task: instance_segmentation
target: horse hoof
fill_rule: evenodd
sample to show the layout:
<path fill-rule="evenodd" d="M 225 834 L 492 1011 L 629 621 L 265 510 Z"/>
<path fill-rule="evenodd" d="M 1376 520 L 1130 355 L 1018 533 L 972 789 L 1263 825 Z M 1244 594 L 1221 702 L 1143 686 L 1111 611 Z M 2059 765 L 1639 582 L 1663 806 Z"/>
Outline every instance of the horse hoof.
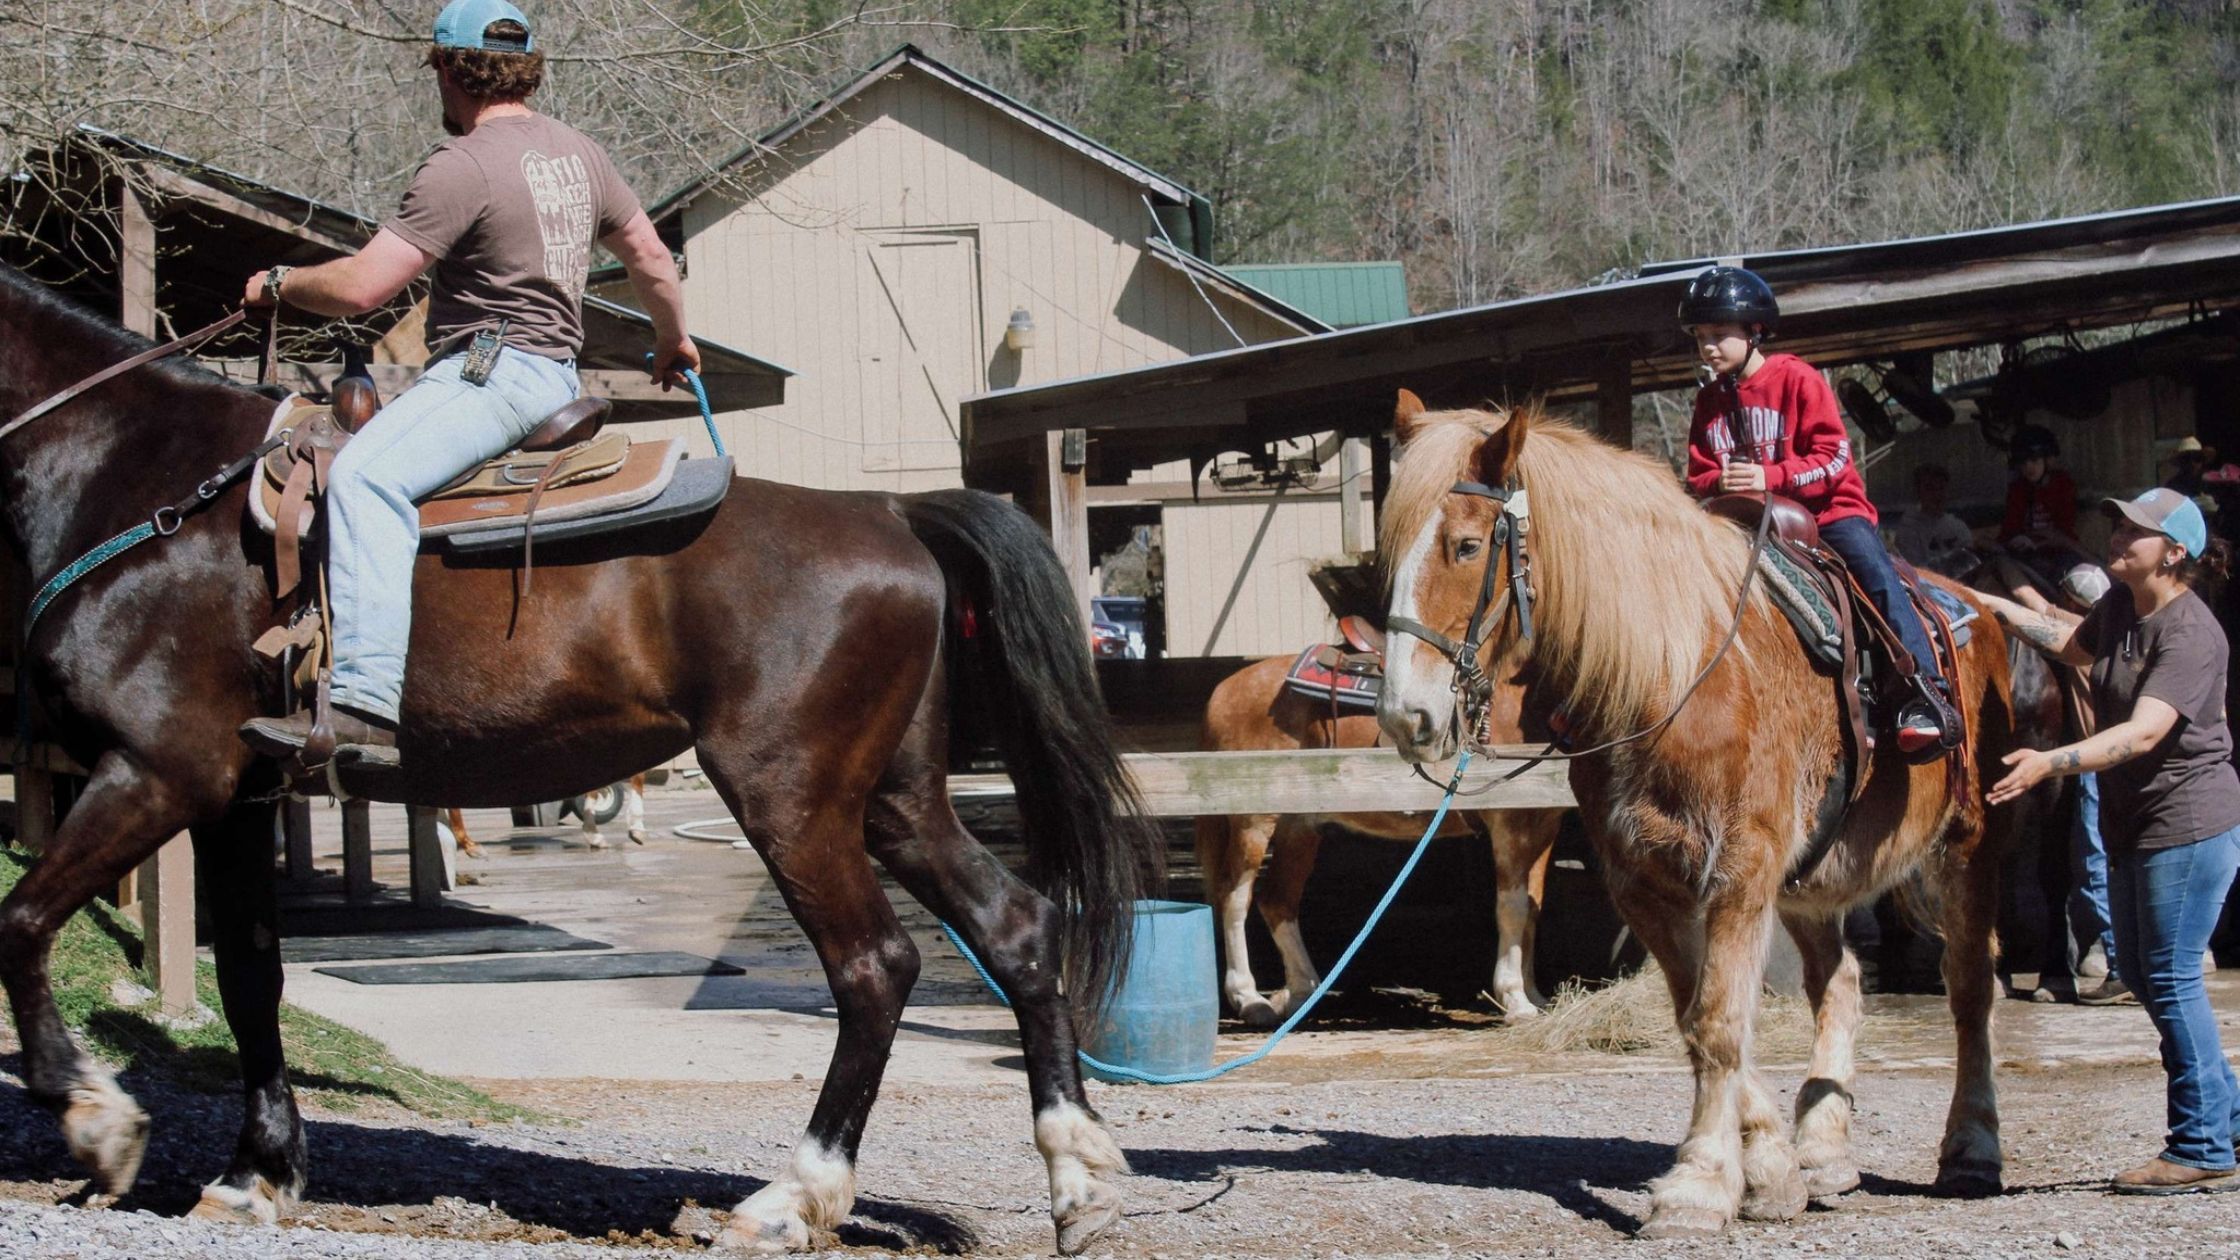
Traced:
<path fill-rule="evenodd" d="M 631 828 L 627 834 L 632 843 L 643 846 L 646 842 L 648 834 L 644 828 Z"/>
<path fill-rule="evenodd" d="M 1280 1023 L 1282 1016 L 1275 1006 L 1264 999 L 1255 998 L 1240 1005 L 1239 1017 L 1246 1026 L 1255 1029 L 1272 1029 Z"/>
<path fill-rule="evenodd" d="M 1653 1240 L 1707 1238 L 1719 1236 L 1726 1229 L 1727 1219 L 1723 1214 L 1708 1209 L 1694 1208 L 1664 1208 L 1654 1211 L 1651 1217 L 1638 1231 L 1637 1237 Z"/>
<path fill-rule="evenodd" d="M 1540 1007 L 1525 999 L 1520 999 L 1514 1002 L 1505 1001 L 1497 1002 L 1504 1023 L 1515 1024 L 1525 1022 L 1539 1017 L 1544 1013 Z"/>
<path fill-rule="evenodd" d="M 1744 1219 L 1761 1222 L 1790 1220 L 1802 1214 L 1807 1209 L 1809 1198 L 1804 1177 L 1794 1172 L 1770 1184 L 1748 1188 L 1739 1207 L 1739 1215 Z"/>
<path fill-rule="evenodd" d="M 594 850 L 606 850 L 609 846 L 603 835 L 595 834 L 586 839 L 587 847 Z"/>
<path fill-rule="evenodd" d="M 1100 1182 L 1093 1183 L 1087 1197 L 1069 1205 L 1065 1211 L 1054 1218 L 1057 1229 L 1058 1250 L 1064 1255 L 1077 1255 L 1120 1218 L 1121 1198 L 1115 1189 Z"/>
<path fill-rule="evenodd" d="M 1808 1195 L 1813 1200 L 1832 1198 L 1849 1192 L 1859 1186 L 1861 1179 L 1856 1166 L 1846 1163 L 1806 1169 L 1803 1174 Z"/>
<path fill-rule="evenodd" d="M 111 1080 L 104 1077 L 71 1090 L 62 1119 L 63 1134 L 72 1156 L 92 1172 L 103 1193 L 120 1198 L 132 1187 L 146 1149 L 150 1121 L 146 1112 Z"/>
<path fill-rule="evenodd" d="M 2003 1183 L 2000 1165 L 1971 1161 L 1950 1163 L 1940 1167 L 1934 1189 L 1937 1194 L 1944 1197 L 1972 1199 L 1993 1197 L 2003 1193 Z"/>
<path fill-rule="evenodd" d="M 204 1187 L 198 1202 L 188 1214 L 188 1218 L 235 1226 L 272 1226 L 277 1224 L 286 1207 L 283 1193 L 264 1177 L 255 1177 L 247 1188 L 216 1184 Z"/>
<path fill-rule="evenodd" d="M 811 1231 L 806 1223 L 797 1217 L 782 1221 L 771 1221 L 734 1215 L 732 1221 L 718 1238 L 715 1245 L 720 1249 L 755 1255 L 773 1255 L 808 1249 L 811 1243 Z"/>

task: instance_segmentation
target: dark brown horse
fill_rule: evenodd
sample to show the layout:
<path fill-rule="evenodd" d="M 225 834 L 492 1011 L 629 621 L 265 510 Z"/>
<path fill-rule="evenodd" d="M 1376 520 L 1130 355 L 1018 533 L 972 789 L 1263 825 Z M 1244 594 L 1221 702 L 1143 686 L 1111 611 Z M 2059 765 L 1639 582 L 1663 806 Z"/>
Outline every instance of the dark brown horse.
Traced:
<path fill-rule="evenodd" d="M 580 794 L 693 748 L 823 962 L 839 1013 L 836 1051 L 810 1122 L 787 1167 L 736 1208 L 724 1242 L 760 1250 L 804 1247 L 850 1212 L 856 1151 L 919 960 L 874 874 L 873 859 L 968 939 L 1015 1002 L 1060 1248 L 1074 1252 L 1118 1217 L 1120 1152 L 1088 1106 L 1076 1072 L 1074 1023 L 1119 970 L 1149 832 L 1132 807 L 1065 577 L 1027 516 L 983 493 L 841 494 L 742 480 L 712 516 L 653 534 L 540 551 L 534 594 L 522 599 L 512 568 L 420 560 L 397 797 L 422 805 L 494 806 Z M 224 1012 L 240 1048 L 247 1110 L 232 1163 L 204 1192 L 197 1215 L 270 1222 L 292 1207 L 307 1179 L 303 1131 L 282 1058 L 277 1016 L 282 980 L 272 858 L 274 772 L 236 738 L 238 724 L 278 705 L 278 682 L 249 647 L 276 619 L 270 542 L 246 523 L 238 485 L 168 538 L 148 542 L 78 581 L 36 623 L 24 658 L 46 728 L 93 774 L 51 847 L 0 906 L 0 969 L 21 1038 L 27 1091 L 57 1115 L 70 1148 L 112 1195 L 131 1186 L 146 1142 L 147 1116 L 68 1035 L 49 986 L 48 953 L 58 927 L 180 831 L 190 829 L 210 910 Z M 125 374 L 0 441 L 0 528 L 37 583 L 182 494 L 262 439 L 273 401 L 175 362 Z M 0 417 L 9 417 L 147 345 L 0 267 Z M 1020 881 L 958 824 L 945 789 L 956 697 L 1010 759 L 1040 891 Z"/>

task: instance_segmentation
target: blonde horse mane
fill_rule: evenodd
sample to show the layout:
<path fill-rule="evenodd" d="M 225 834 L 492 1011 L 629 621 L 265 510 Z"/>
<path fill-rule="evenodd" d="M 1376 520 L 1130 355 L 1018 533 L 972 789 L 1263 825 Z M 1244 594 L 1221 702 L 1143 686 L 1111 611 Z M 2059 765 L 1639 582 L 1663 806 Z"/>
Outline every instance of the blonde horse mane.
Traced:
<path fill-rule="evenodd" d="M 1730 622 L 1748 548 L 1745 536 L 1731 523 L 1700 510 L 1668 467 L 1643 455 L 1611 446 L 1570 423 L 1532 413 L 1527 418 L 1517 477 L 1529 494 L 1528 550 L 1536 598 L 1533 658 L 1563 689 L 1570 714 L 1602 734 L 1664 716 L 1692 682 Z M 1424 413 L 1413 421 L 1419 427 L 1398 455 L 1384 511 L 1383 568 L 1393 574 L 1404 550 L 1445 502 L 1455 481 L 1476 479 L 1475 457 L 1484 441 L 1507 425 L 1513 412 L 1494 409 Z"/>

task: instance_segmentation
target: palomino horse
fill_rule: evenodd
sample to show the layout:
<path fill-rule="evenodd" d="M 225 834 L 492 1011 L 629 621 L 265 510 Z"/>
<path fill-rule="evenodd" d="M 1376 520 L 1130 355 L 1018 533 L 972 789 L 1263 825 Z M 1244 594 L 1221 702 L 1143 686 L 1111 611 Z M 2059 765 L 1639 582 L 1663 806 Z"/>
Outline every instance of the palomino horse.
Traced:
<path fill-rule="evenodd" d="M 806 1131 L 785 1167 L 735 1209 L 723 1241 L 755 1250 L 804 1247 L 851 1211 L 855 1155 L 919 961 L 872 863 L 966 936 L 1014 1001 L 1060 1248 L 1075 1252 L 1118 1217 L 1120 1151 L 1086 1102 L 1076 1065 L 1074 1000 L 1096 1006 L 1124 961 L 1141 865 L 1154 851 L 1115 752 L 1071 591 L 1045 539 L 1024 513 L 984 493 L 841 494 L 741 479 L 710 516 L 544 555 L 530 596 L 508 566 L 420 558 L 396 795 L 411 804 L 485 807 L 564 798 L 693 749 L 824 964 L 838 1010 L 836 1050 Z M 47 957 L 57 928 L 181 830 L 190 830 L 212 919 L 220 991 L 244 1072 L 246 1115 L 230 1165 L 203 1193 L 197 1215 L 268 1223 L 291 1208 L 306 1182 L 305 1136 L 283 1062 L 277 1014 L 282 980 L 271 843 L 277 774 L 235 735 L 240 722 L 279 705 L 279 683 L 250 646 L 288 610 L 273 600 L 273 547 L 245 518 L 238 481 L 170 535 L 128 551 L 69 588 L 31 631 L 25 663 L 50 730 L 92 778 L 45 854 L 0 905 L 0 969 L 21 1040 L 27 1093 L 57 1115 L 70 1150 L 112 1195 L 131 1187 L 146 1143 L 148 1117 L 69 1036 L 51 993 Z M 264 436 L 274 401 L 174 362 L 124 374 L 0 441 L 0 531 L 40 582 L 254 447 Z M 61 301 L 15 271 L 0 267 L 0 416 L 14 416 L 147 344 Z M 961 826 L 947 801 L 946 774 L 956 700 L 992 733 L 1016 777 L 1038 890 L 1017 879 Z"/>
<path fill-rule="evenodd" d="M 1857 965 L 1839 931 L 1843 911 L 1924 867 L 1941 898 L 1945 982 L 1957 1031 L 1956 1083 L 1939 1156 L 1939 1189 L 1979 1195 L 1999 1189 L 2001 1162 L 1989 1035 L 1999 852 L 1986 830 L 2006 830 L 2005 810 L 1986 813 L 1977 786 L 2013 740 L 2004 636 L 1986 615 L 1959 656 L 1955 700 L 1967 720 L 1962 763 L 1907 767 L 1887 744 L 1872 758 L 1862 796 L 1845 812 L 1848 767 L 1833 680 L 1817 672 L 1759 583 L 1741 603 L 1750 538 L 1690 500 L 1666 466 L 1525 410 L 1430 413 L 1404 392 L 1396 415 L 1402 447 L 1379 540 L 1393 584 L 1391 621 L 1474 642 L 1483 617 L 1483 669 L 1512 671 L 1528 656 L 1576 729 L 1572 785 L 1616 908 L 1661 965 L 1695 1073 L 1695 1108 L 1673 1169 L 1654 1184 L 1647 1236 L 1715 1234 L 1735 1216 L 1786 1218 L 1859 1183 L 1849 1144 L 1854 1035 L 1861 1015 Z M 1798 1096 L 1793 1143 L 1751 1063 L 1752 1029 L 1770 932 L 1777 916 L 1798 943 L 1818 1028 L 1808 1078 Z M 1454 661 L 1425 641 L 1389 650 L 1379 722 L 1404 756 L 1419 763 L 1453 756 L 1458 747 Z M 1794 868 L 1824 835 L 1832 844 L 1808 871 Z M 1532 635 L 1519 634 L 1521 603 L 1528 604 Z"/>
<path fill-rule="evenodd" d="M 1329 822 L 1378 839 L 1413 842 L 1420 838 L 1429 817 L 1404 813 L 1349 814 L 1200 816 L 1195 840 L 1209 900 L 1216 909 L 1225 958 L 1223 996 L 1249 1025 L 1273 1027 L 1321 983 L 1298 926 L 1299 905 L 1319 851 L 1319 825 Z M 1532 1017 L 1545 1002 L 1533 981 L 1533 939 L 1562 810 L 1457 811 L 1442 826 L 1441 837 L 1483 833 L 1491 842 L 1495 865 L 1498 942 L 1491 991 L 1497 1007 L 1511 1020 Z M 1218 685 L 1208 702 L 1200 743 L 1207 750 L 1276 750 L 1371 747 L 1377 740 L 1376 718 L 1359 710 L 1341 715 L 1283 685 L 1292 657 L 1278 657 L 1250 664 Z M 1257 888 L 1258 907 L 1281 954 L 1285 971 L 1285 988 L 1265 996 L 1257 989 L 1246 948 L 1245 920 Z M 1491 730 L 1499 742 L 1522 741 L 1522 686 L 1511 683 L 1496 688 Z"/>

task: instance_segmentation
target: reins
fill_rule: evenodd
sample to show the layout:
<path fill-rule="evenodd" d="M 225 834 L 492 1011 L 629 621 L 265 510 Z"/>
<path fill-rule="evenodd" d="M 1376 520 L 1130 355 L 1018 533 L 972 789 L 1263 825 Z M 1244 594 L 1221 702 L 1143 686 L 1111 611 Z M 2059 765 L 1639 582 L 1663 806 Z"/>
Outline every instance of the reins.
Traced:
<path fill-rule="evenodd" d="M 103 369 L 44 399 L 0 427 L 0 441 L 29 423 L 57 409 L 96 387 L 128 371 L 178 352 L 195 347 L 245 320 L 249 310 L 242 308 L 183 336 L 149 349 Z M 270 354 L 268 349 L 265 366 L 260 368 L 260 381 L 269 369 Z M 272 335 L 268 329 L 268 347 Z"/>

